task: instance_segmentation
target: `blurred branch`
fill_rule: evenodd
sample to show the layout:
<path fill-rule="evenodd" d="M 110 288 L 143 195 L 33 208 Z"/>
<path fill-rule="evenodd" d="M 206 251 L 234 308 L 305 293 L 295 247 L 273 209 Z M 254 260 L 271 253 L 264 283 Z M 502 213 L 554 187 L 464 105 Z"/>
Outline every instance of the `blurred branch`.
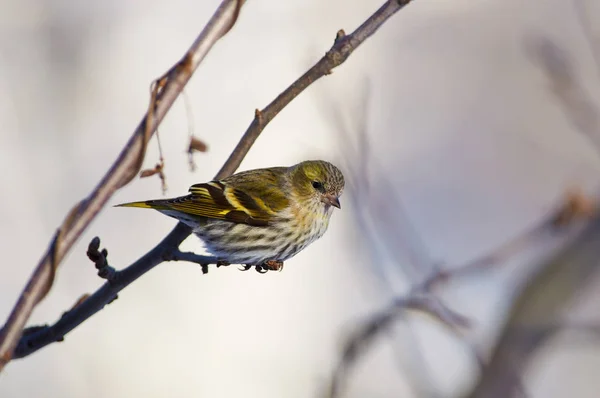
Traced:
<path fill-rule="evenodd" d="M 534 62 L 540 67 L 547 77 L 550 90 L 559 102 L 562 110 L 570 123 L 592 143 L 596 150 L 600 152 L 600 137 L 598 133 L 600 129 L 600 119 L 597 108 L 588 90 L 589 84 L 580 82 L 577 76 L 575 67 L 568 52 L 546 37 L 536 37 L 530 42 L 529 49 Z M 591 50 L 594 55 L 594 59 L 597 63 L 600 55 L 596 55 L 593 47 L 590 43 Z M 600 76 L 600 64 L 597 64 L 598 71 Z M 591 37 L 586 36 L 587 40 L 592 40 Z"/>
<path fill-rule="evenodd" d="M 600 79 L 600 44 L 594 34 L 588 11 L 584 0 L 573 0 L 573 6 L 579 25 L 586 40 L 595 64 L 598 77 Z"/>
<path fill-rule="evenodd" d="M 535 268 L 539 271 L 531 276 L 528 283 L 521 290 L 516 292 L 517 296 L 501 337 L 488 364 L 484 366 L 482 374 L 476 386 L 469 396 L 490 398 L 499 397 L 506 398 L 518 396 L 522 393 L 520 380 L 533 356 L 560 328 L 552 327 L 568 309 L 572 307 L 573 302 L 592 280 L 592 276 L 599 272 L 600 244 L 600 215 L 589 218 L 589 213 L 579 213 L 588 219 L 585 229 L 557 254 L 544 261 Z M 529 339 L 523 339 L 523 331 L 532 329 L 545 331 Z M 556 229 L 556 225 L 549 219 L 546 227 Z M 563 213 L 573 205 L 567 203 L 563 208 Z"/>
<path fill-rule="evenodd" d="M 586 197 L 580 193 L 572 192 L 561 211 L 542 226 L 551 231 L 572 224 L 577 219 L 584 219 L 584 229 L 557 253 L 532 268 L 536 271 L 528 275 L 526 283 L 516 289 L 516 297 L 500 338 L 476 385 L 469 397 L 497 397 L 508 398 L 524 395 L 521 379 L 533 357 L 546 342 L 563 329 L 556 326 L 558 320 L 572 307 L 573 303 L 600 270 L 598 258 L 600 254 L 600 216 L 597 212 L 599 199 Z M 549 40 L 542 38 L 533 43 L 533 54 L 547 76 L 553 93 L 559 100 L 563 110 L 571 123 L 591 141 L 596 150 L 600 150 L 599 130 L 600 124 L 597 108 L 586 90 L 587 85 L 579 82 L 568 53 Z M 590 25 L 581 1 L 575 0 L 574 4 L 577 17 L 589 46 L 598 71 L 600 71 L 599 53 L 595 47 Z"/>
<path fill-rule="evenodd" d="M 217 40 L 227 33 L 235 22 L 243 1 L 239 0 L 224 0 L 183 58 L 157 83 L 155 94 L 155 101 L 151 101 L 150 108 L 117 159 L 91 194 L 80 202 L 71 210 L 58 230 L 22 293 L 0 333 L 0 371 L 11 360 L 13 352 L 22 334 L 23 329 L 34 308 L 46 295 L 52 286 L 57 268 L 69 250 L 114 193 L 118 189 L 130 182 L 139 171 L 144 158 L 147 143 L 193 73 Z"/>
<path fill-rule="evenodd" d="M 575 333 L 579 336 L 589 337 L 594 343 L 598 343 L 600 339 L 600 323 L 582 322 L 566 322 L 561 324 L 554 326 L 556 332 L 566 333 L 565 332 Z M 552 326 L 549 328 L 553 328 Z"/>
<path fill-rule="evenodd" d="M 450 268 L 441 268 L 433 273 L 421 283 L 413 287 L 412 290 L 417 292 L 422 291 L 433 292 L 439 286 L 450 281 L 463 277 L 468 277 L 480 272 L 489 270 L 506 262 L 517 255 L 524 250 L 533 247 L 547 236 L 554 233 L 556 227 L 570 222 L 574 216 L 573 212 L 578 212 L 579 216 L 585 211 L 583 207 L 573 207 L 576 206 L 585 206 L 578 201 L 580 197 L 574 192 L 568 201 L 568 207 L 561 207 L 560 211 L 554 212 L 539 224 L 499 246 L 490 253 L 461 266 Z"/>
<path fill-rule="evenodd" d="M 401 268 L 408 280 L 418 280 L 438 269 L 437 264 L 430 259 L 423 240 L 417 231 L 407 212 L 402 199 L 397 193 L 389 179 L 381 176 L 386 176 L 377 156 L 373 151 L 368 137 L 369 117 L 369 103 L 371 99 L 371 81 L 365 81 L 360 98 L 361 102 L 353 109 L 349 110 L 349 118 L 342 112 L 342 108 L 333 103 L 331 99 L 324 104 L 323 108 L 339 133 L 339 141 L 342 146 L 350 201 L 357 210 L 354 214 L 358 230 L 363 231 L 362 238 L 370 242 L 364 246 L 374 248 L 371 258 L 377 261 L 382 271 L 381 280 L 391 284 L 392 275 L 385 265 L 386 261 L 385 255 Z"/>
<path fill-rule="evenodd" d="M 572 238 L 558 255 L 532 266 L 525 278 L 529 283 L 515 288 L 518 298 L 500 341 L 489 363 L 470 345 L 481 371 L 481 377 L 470 396 L 475 397 L 507 398 L 526 395 L 522 378 L 533 355 L 551 337 L 566 328 L 556 325 L 556 320 L 569 308 L 599 270 L 600 217 L 597 213 L 598 198 L 591 199 L 578 191 L 571 191 L 563 202 L 533 227 L 502 245 L 492 252 L 468 264 L 457 267 L 434 270 L 424 281 L 412 287 L 406 297 L 399 300 L 400 308 L 392 306 L 364 322 L 358 332 L 349 337 L 344 346 L 340 361 L 331 380 L 328 396 L 336 397 L 349 378 L 349 371 L 381 334 L 390 329 L 390 325 L 399 318 L 403 318 L 405 310 L 409 308 L 428 314 L 447 326 L 455 325 L 458 320 L 462 326 L 468 326 L 468 319 L 450 310 L 435 295 L 435 289 L 445 282 L 496 267 L 523 252 L 544 244 L 557 237 Z M 598 132 L 600 124 L 596 108 L 586 90 L 586 85 L 577 81 L 573 66 L 564 51 L 548 40 L 544 39 L 533 42 L 532 52 L 548 77 L 552 92 L 558 98 L 569 121 L 600 150 Z M 358 177 L 359 194 L 368 193 L 367 160 L 369 148 L 364 138 L 366 127 L 362 126 L 359 149 L 354 151 L 353 164 L 360 164 L 355 169 L 354 177 Z M 394 247 L 383 247 L 392 251 L 405 242 L 406 237 L 385 229 L 385 221 L 401 225 L 390 212 L 381 211 L 386 216 L 378 218 L 375 241 L 385 241 L 385 235 L 394 236 Z M 600 328 L 594 324 L 567 325 L 566 330 L 574 330 L 597 337 Z M 362 229 L 373 216 L 365 217 L 360 211 L 368 211 L 363 203 L 359 203 L 357 216 Z M 438 306 L 407 307 L 414 298 L 427 299 Z M 598 54 L 593 47 L 591 29 L 586 19 L 584 29 L 598 67 Z M 409 257 L 418 265 L 424 257 L 411 255 L 415 247 L 414 243 L 408 246 Z M 383 195 L 397 211 L 398 198 L 389 201 L 392 196 L 386 191 Z M 379 194 L 385 183 L 377 181 Z M 343 126 L 340 115 L 336 113 L 338 125 Z M 343 142 L 352 149 L 351 141 L 347 139 Z M 469 344 L 466 337 L 458 334 L 460 339 Z M 378 202 L 374 209 L 384 209 Z M 380 252 L 381 245 L 372 244 Z M 358 202 L 367 198 L 354 198 Z M 584 18 L 580 9 L 580 18 Z M 398 259 L 397 253 L 392 258 Z"/>
<path fill-rule="evenodd" d="M 464 341 L 471 349 L 484 375 L 488 373 L 490 379 L 503 385 L 504 389 L 497 395 L 473 395 L 479 397 L 511 397 L 506 389 L 510 388 L 514 394 L 523 390 L 519 372 L 515 372 L 515 363 L 504 363 L 506 374 L 511 376 L 508 384 L 508 375 L 505 379 L 497 378 L 499 369 L 488 370 L 490 365 L 486 365 L 481 355 L 462 333 L 458 333 L 461 328 L 470 328 L 470 319 L 450 309 L 435 294 L 435 287 L 455 277 L 460 277 L 491 268 L 516 256 L 525 249 L 530 248 L 552 236 L 584 220 L 588 220 L 595 215 L 595 209 L 590 201 L 578 191 L 568 192 L 566 200 L 554 211 L 549 214 L 539 225 L 501 246 L 494 252 L 461 267 L 434 272 L 431 277 L 412 287 L 406 297 L 397 299 L 391 307 L 363 323 L 358 332 L 349 337 L 344 346 L 340 361 L 330 382 L 328 397 L 339 397 L 341 388 L 348 378 L 348 371 L 372 344 L 374 340 L 389 328 L 393 321 L 403 317 L 406 309 L 416 310 L 431 316 L 442 324 L 450 328 L 460 340 Z M 523 318 L 533 320 L 536 311 L 541 311 L 537 308 Z M 544 285 L 544 292 L 558 290 Z M 569 272 L 579 272 L 570 268 L 568 263 Z M 587 259 L 593 259 L 598 257 L 593 255 Z M 597 232 L 600 237 L 600 223 Z M 573 283 L 574 289 L 580 285 Z M 487 393 L 497 387 L 494 385 Z M 600 249 L 595 250 L 600 253 Z"/>
<path fill-rule="evenodd" d="M 414 294 L 407 297 L 398 299 L 390 306 L 361 324 L 358 330 L 349 337 L 344 345 L 340 360 L 328 387 L 328 391 L 325 396 L 331 398 L 339 397 L 348 378 L 348 374 L 350 369 L 384 331 L 388 330 L 395 321 L 404 317 L 408 310 L 415 310 L 431 316 L 457 335 L 461 335 L 460 329 L 469 327 L 469 320 L 445 306 L 441 301 L 432 295 Z"/>
<path fill-rule="evenodd" d="M 53 342 L 62 341 L 64 335 L 92 316 L 117 297 L 117 293 L 145 273 L 163 261 L 182 260 L 203 263 L 204 259 L 193 254 L 179 252 L 179 246 L 191 233 L 191 229 L 179 222 L 174 229 L 155 247 L 131 265 L 113 275 L 103 286 L 62 316 L 54 325 L 28 328 L 22 337 L 15 352 L 15 358 L 24 357 Z M 374 33 L 387 20 L 396 12 L 408 4 L 412 0 L 389 0 L 351 34 L 347 36 L 343 30 L 338 31 L 333 46 L 320 60 L 261 111 L 256 110 L 254 119 L 215 178 L 220 179 L 232 174 L 238 167 L 266 125 L 286 106 L 307 87 L 320 78 L 331 73 L 332 69 L 342 64 L 356 48 Z M 242 2 L 224 1 L 200 36 L 213 38 L 211 44 L 228 31 L 235 21 Z M 189 75 L 185 81 L 178 73 L 191 73 L 191 64 L 195 67 L 202 58 L 190 50 L 184 59 L 178 64 L 164 77 L 158 80 L 157 87 L 160 91 L 156 103 L 162 107 L 168 87 L 173 79 L 177 85 L 176 89 L 180 92 Z M 18 324 L 6 323 L 11 327 L 6 329 L 0 344 L 7 344 L 3 365 L 11 359 L 11 354 L 32 308 L 38 300 L 31 307 L 25 317 L 21 317 Z M 156 127 L 155 119 L 149 113 L 138 129 L 144 133 L 144 140 L 137 142 L 137 132 L 132 139 L 141 147 L 142 155 L 151 130 Z M 117 180 L 122 184 L 113 188 L 110 192 L 130 181 L 140 168 L 139 161 L 134 169 L 128 171 L 126 180 Z M 195 41 L 205 54 L 211 46 L 204 39 Z M 47 271 L 49 279 L 55 273 Z M 21 313 L 17 306 L 13 312 Z M 109 194 L 101 204 L 105 204 Z M 212 264 L 215 259 L 208 258 Z M 207 30 L 214 33 L 205 34 Z M 152 129 L 148 127 L 152 121 Z M 215 30 L 217 25 L 221 30 Z"/>

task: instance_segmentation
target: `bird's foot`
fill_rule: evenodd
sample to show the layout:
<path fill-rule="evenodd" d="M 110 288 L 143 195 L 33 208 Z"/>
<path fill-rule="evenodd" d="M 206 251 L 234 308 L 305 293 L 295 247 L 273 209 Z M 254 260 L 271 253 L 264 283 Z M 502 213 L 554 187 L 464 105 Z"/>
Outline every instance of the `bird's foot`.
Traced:
<path fill-rule="evenodd" d="M 246 271 L 255 266 L 255 269 L 258 273 L 263 274 L 269 271 L 281 271 L 283 268 L 283 261 L 275 260 L 270 260 L 260 264 L 246 264 L 239 270 Z"/>
<path fill-rule="evenodd" d="M 240 268 L 240 271 L 247 271 L 254 266 L 251 264 L 246 264 L 241 267 L 243 268 Z"/>
<path fill-rule="evenodd" d="M 224 266 L 228 266 L 232 264 L 224 260 L 218 260 L 216 263 L 216 267 L 218 268 Z"/>
<path fill-rule="evenodd" d="M 284 262 L 279 260 L 269 260 L 262 264 L 262 267 L 268 270 L 279 271 L 283 269 Z"/>
<path fill-rule="evenodd" d="M 255 270 L 259 273 L 263 274 L 267 272 L 268 270 L 265 269 L 264 270 L 262 265 L 244 264 L 240 270 L 241 271 L 247 271 L 253 267 L 255 267 Z"/>

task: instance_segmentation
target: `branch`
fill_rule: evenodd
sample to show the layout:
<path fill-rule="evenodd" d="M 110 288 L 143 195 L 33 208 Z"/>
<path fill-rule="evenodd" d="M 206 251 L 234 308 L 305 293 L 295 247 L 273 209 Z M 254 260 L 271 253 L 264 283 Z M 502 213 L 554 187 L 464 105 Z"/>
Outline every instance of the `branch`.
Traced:
<path fill-rule="evenodd" d="M 594 280 L 593 276 L 599 272 L 598 261 L 600 254 L 600 216 L 596 216 L 589 221 L 583 232 L 556 255 L 544 261 L 536 267 L 539 271 L 530 277 L 528 283 L 518 292 L 509 317 L 490 361 L 484 368 L 481 377 L 469 397 L 515 397 L 520 391 L 520 376 L 525 373 L 529 363 L 538 349 L 560 329 L 547 327 L 555 324 L 557 319 L 573 306 L 573 302 L 584 289 Z M 545 330 L 534 339 L 523 340 L 523 330 L 530 329 Z"/>
<path fill-rule="evenodd" d="M 175 261 L 180 260 L 171 253 L 172 248 L 177 248 L 189 235 L 188 228 L 178 223 L 174 230 L 154 248 L 128 267 L 114 274 L 94 293 L 78 303 L 70 310 L 64 313 L 56 323 L 50 326 L 37 326 L 26 328 L 14 352 L 13 358 L 22 358 L 52 343 L 62 341 L 64 336 L 118 297 L 116 294 L 148 271 L 164 261 Z M 216 259 L 208 257 L 197 256 L 196 261 L 201 259 L 207 263 L 216 263 Z M 90 248 L 100 241 L 95 237 L 90 244 Z M 189 262 L 191 259 L 181 259 Z"/>
<path fill-rule="evenodd" d="M 150 251 L 135 262 L 121 271 L 98 290 L 62 316 L 54 325 L 28 328 L 28 333 L 23 335 L 15 352 L 15 358 L 22 358 L 53 342 L 62 341 L 64 335 L 92 316 L 117 297 L 117 293 L 145 273 L 162 262 L 179 259 L 187 261 L 200 262 L 200 257 L 179 251 L 179 246 L 191 233 L 191 229 L 179 222 L 168 235 Z M 342 64 L 356 48 L 377 31 L 379 27 L 395 13 L 412 1 L 410 0 L 389 0 L 351 34 L 346 36 L 342 29 L 337 34 L 333 46 L 320 60 L 261 111 L 256 110 L 254 119 L 221 169 L 214 178 L 220 179 L 232 174 L 238 167 L 262 131 L 275 116 L 307 87 L 320 78 L 331 73 L 332 69 Z M 224 1 L 213 17 L 219 19 L 224 24 L 226 15 L 233 19 L 221 35 L 225 34 L 234 22 L 239 7 L 231 8 L 231 2 Z M 183 61 L 172 70 L 186 69 Z M 183 59 L 187 62 L 194 57 L 189 54 Z M 27 318 L 25 318 L 19 329 L 18 336 Z M 160 79 L 158 85 L 160 86 L 164 79 Z M 212 26 L 211 21 L 205 30 Z M 216 263 L 212 257 L 210 263 Z"/>
<path fill-rule="evenodd" d="M 343 30 L 338 30 L 333 46 L 321 59 L 262 110 L 256 110 L 255 118 L 246 131 L 242 139 L 228 159 L 226 165 L 236 170 L 260 133 L 275 116 L 296 97 L 310 85 L 322 77 L 331 74 L 332 70 L 346 61 L 356 48 L 372 35 L 394 14 L 413 0 L 388 0 L 383 5 L 352 33 L 347 36 Z M 233 171 L 224 167 L 217 173 L 217 178 L 221 178 Z"/>
<path fill-rule="evenodd" d="M 588 221 L 595 215 L 595 210 L 590 200 L 581 193 L 575 190 L 568 193 L 566 199 L 540 223 L 516 238 L 498 247 L 495 251 L 461 267 L 433 272 L 431 276 L 412 287 L 406 296 L 398 299 L 388 308 L 362 323 L 360 330 L 349 337 L 344 345 L 340 361 L 331 379 L 328 392 L 326 396 L 332 398 L 340 396 L 340 392 L 349 378 L 349 371 L 380 335 L 389 330 L 394 321 L 404 318 L 406 310 L 420 311 L 432 317 L 450 330 L 470 348 L 482 372 L 495 382 L 499 372 L 497 368 L 491 369 L 484 362 L 480 353 L 460 330 L 471 327 L 470 319 L 454 311 L 435 295 L 435 288 L 451 279 L 462 277 L 486 270 L 505 262 L 527 249 L 567 228 L 572 227 L 582 221 Z M 510 376 L 510 386 L 507 382 L 508 376 L 499 379 L 504 389 L 497 395 L 486 395 L 489 391 L 476 397 L 509 397 L 507 391 L 522 391 L 522 384 L 518 375 L 514 370 L 515 364 L 511 361 L 504 364 L 503 370 Z M 533 320 L 537 308 L 524 318 Z M 544 291 L 565 290 L 561 289 L 544 287 Z M 510 341 L 514 343 L 516 337 L 511 337 Z M 597 255 L 585 258 L 596 259 Z M 598 228 L 600 232 L 600 219 Z"/>
<path fill-rule="evenodd" d="M 91 194 L 80 202 L 71 210 L 58 230 L 23 291 L 4 326 L 0 331 L 0 372 L 12 356 L 13 351 L 22 334 L 23 329 L 34 308 L 46 295 L 52 286 L 57 267 L 79 237 L 116 191 L 131 181 L 137 174 L 143 161 L 147 143 L 193 73 L 217 40 L 227 33 L 236 21 L 243 0 L 223 0 L 216 12 L 185 55 L 161 80 L 157 86 L 155 101 L 151 101 L 151 106 L 117 159 Z"/>

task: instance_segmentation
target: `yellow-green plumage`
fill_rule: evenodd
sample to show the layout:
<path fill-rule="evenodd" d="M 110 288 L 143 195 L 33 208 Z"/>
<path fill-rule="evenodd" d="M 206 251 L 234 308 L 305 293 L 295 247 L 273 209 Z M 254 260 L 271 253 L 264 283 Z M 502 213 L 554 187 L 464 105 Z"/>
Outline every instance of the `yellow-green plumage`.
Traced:
<path fill-rule="evenodd" d="M 330 163 L 323 161 L 306 161 L 290 167 L 277 167 L 240 172 L 222 180 L 193 185 L 189 195 L 171 199 L 126 203 L 118 206 L 152 208 L 188 224 L 205 243 L 209 251 L 222 261 L 241 264 L 258 265 L 271 261 L 283 261 L 289 259 L 326 232 L 333 206 L 339 207 L 339 199 L 344 187 L 343 174 Z"/>

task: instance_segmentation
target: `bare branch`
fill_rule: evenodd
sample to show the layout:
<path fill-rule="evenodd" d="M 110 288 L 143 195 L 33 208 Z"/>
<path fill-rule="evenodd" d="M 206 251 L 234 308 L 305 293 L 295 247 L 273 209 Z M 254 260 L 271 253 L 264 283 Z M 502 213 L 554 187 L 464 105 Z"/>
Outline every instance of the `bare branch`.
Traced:
<path fill-rule="evenodd" d="M 26 328 L 14 352 L 13 359 L 20 358 L 27 356 L 51 343 L 63 340 L 65 335 L 69 332 L 116 299 L 119 292 L 145 273 L 164 261 L 175 261 L 180 259 L 173 256 L 174 251 L 189 234 L 189 229 L 183 224 L 179 223 L 170 234 L 166 237 L 154 248 L 128 267 L 115 273 L 95 292 L 70 310 L 64 313 L 56 323 L 50 326 L 37 326 Z M 216 264 L 216 258 L 205 258 L 206 263 Z M 95 244 L 95 238 L 90 245 Z M 181 258 L 181 260 L 189 261 L 190 260 Z"/>
<path fill-rule="evenodd" d="M 437 303 L 439 307 L 420 307 L 414 308 L 430 315 L 445 325 L 452 324 L 455 315 L 466 324 L 468 320 L 448 310 L 434 294 L 434 288 L 445 281 L 483 271 L 502 264 L 526 250 L 547 242 L 552 237 L 572 238 L 581 231 L 580 227 L 587 226 L 587 230 L 581 235 L 560 255 L 534 267 L 534 272 L 526 277 L 536 288 L 521 286 L 516 290 L 523 290 L 524 296 L 519 297 L 515 318 L 512 317 L 491 362 L 487 365 L 482 355 L 470 344 L 483 376 L 472 395 L 478 397 L 508 397 L 525 396 L 526 392 L 521 378 L 532 355 L 551 335 L 562 329 L 548 325 L 573 301 L 576 292 L 580 292 L 597 267 L 598 249 L 592 247 L 600 235 L 600 220 L 597 215 L 597 197 L 594 201 L 578 190 L 568 192 L 567 199 L 534 226 L 496 249 L 491 253 L 468 264 L 452 269 L 440 269 L 412 289 L 400 303 L 411 302 L 415 297 L 430 299 L 429 304 Z M 571 66 L 561 52 L 549 42 L 540 42 L 535 50 L 551 78 L 552 89 L 565 107 L 567 115 L 576 127 L 583 132 L 599 147 L 597 135 L 598 119 L 596 110 L 583 87 L 577 84 Z M 365 322 L 357 333 L 350 337 L 344 347 L 343 353 L 330 385 L 329 396 L 337 396 L 348 377 L 348 370 L 370 346 L 374 340 L 389 328 L 390 324 L 404 313 L 387 309 Z M 368 145 L 363 145 L 353 159 L 362 165 L 357 173 L 364 173 L 367 168 L 362 160 L 368 152 Z M 593 335 L 599 331 L 597 325 L 584 325 L 579 330 Z M 534 336 L 525 340 L 522 324 L 526 325 L 527 337 Z M 459 336 L 460 340 L 469 343 L 464 336 Z M 398 200 L 391 202 L 396 209 Z M 590 41 L 591 34 L 588 30 L 587 35 Z M 533 322 L 534 328 L 529 327 Z"/>
<path fill-rule="evenodd" d="M 144 157 L 146 146 L 151 136 L 168 111 L 195 70 L 218 39 L 228 32 L 236 21 L 242 1 L 232 0 L 223 0 L 216 12 L 183 58 L 161 80 L 152 108 L 142 120 L 115 162 L 91 194 L 80 202 L 71 210 L 58 230 L 22 293 L 0 333 L 0 371 L 10 361 L 14 349 L 30 316 L 33 309 L 45 296 L 51 288 L 57 267 L 79 237 L 111 197 L 115 191 L 131 181 L 139 171 Z"/>
<path fill-rule="evenodd" d="M 207 258 L 179 251 L 179 246 L 191 233 L 191 228 L 179 222 L 166 237 L 151 250 L 131 265 L 116 273 L 112 279 L 74 308 L 64 314 L 54 325 L 28 328 L 15 351 L 14 358 L 22 358 L 51 343 L 62 340 L 65 334 L 72 330 L 116 298 L 117 293 L 149 270 L 164 261 L 179 260 L 195 262 L 203 265 L 203 273 L 207 263 L 217 263 L 214 258 Z M 333 45 L 326 55 L 282 93 L 262 111 L 257 110 L 254 119 L 230 156 L 214 179 L 226 177 L 234 172 L 267 124 L 288 104 L 307 87 L 321 77 L 331 73 L 332 69 L 344 62 L 353 51 L 377 30 L 388 19 L 412 0 L 389 0 L 351 34 L 347 36 L 340 30 Z M 194 45 L 206 53 L 210 47 L 205 40 L 216 40 L 228 31 L 234 22 L 242 2 L 224 1 Z M 158 107 L 162 105 L 171 81 L 181 82 L 180 91 L 185 81 L 177 73 L 182 70 L 186 71 L 201 60 L 196 52 L 190 51 L 183 60 L 157 82 L 158 93 L 162 96 L 156 102 Z M 19 332 L 12 331 L 11 339 L 18 338 L 29 314 L 21 320 Z M 146 124 L 142 123 L 138 129 L 149 126 L 153 118 L 149 113 L 145 118 Z M 127 177 L 131 180 L 139 168 L 138 164 L 135 172 Z M 5 359 L 4 364 L 11 359 L 10 352 Z M 208 29 L 212 34 L 204 34 Z"/>
<path fill-rule="evenodd" d="M 334 44 L 328 52 L 313 66 L 261 111 L 257 110 L 253 121 L 228 159 L 225 166 L 217 174 L 218 179 L 232 173 L 238 167 L 258 136 L 270 121 L 287 105 L 310 85 L 322 77 L 331 74 L 332 70 L 343 63 L 357 47 L 378 30 L 380 26 L 394 14 L 412 1 L 410 0 L 388 0 L 383 5 L 352 33 L 347 36 L 343 30 L 338 31 Z"/>

